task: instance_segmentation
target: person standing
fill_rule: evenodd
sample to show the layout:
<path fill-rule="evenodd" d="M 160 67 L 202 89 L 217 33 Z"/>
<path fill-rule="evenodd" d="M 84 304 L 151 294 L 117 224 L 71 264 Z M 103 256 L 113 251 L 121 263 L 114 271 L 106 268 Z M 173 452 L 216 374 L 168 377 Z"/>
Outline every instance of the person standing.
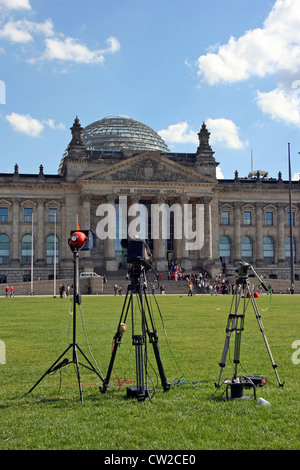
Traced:
<path fill-rule="evenodd" d="M 192 282 L 189 281 L 189 287 L 188 296 L 192 296 L 194 295 L 193 290 L 193 286 Z"/>

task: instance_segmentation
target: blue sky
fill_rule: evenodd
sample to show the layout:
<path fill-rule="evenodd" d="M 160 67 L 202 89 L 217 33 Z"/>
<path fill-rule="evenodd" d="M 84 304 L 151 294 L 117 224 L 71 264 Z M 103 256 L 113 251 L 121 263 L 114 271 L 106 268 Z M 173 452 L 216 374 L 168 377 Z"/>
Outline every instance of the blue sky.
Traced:
<path fill-rule="evenodd" d="M 150 126 L 162 136 L 172 152 L 195 152 L 198 144 L 197 135 L 204 120 L 211 134 L 211 144 L 219 165 L 218 178 L 233 178 L 236 169 L 241 177 L 248 176 L 253 161 L 253 169 L 268 171 L 270 177 L 277 177 L 280 170 L 284 179 L 288 179 L 288 142 L 291 147 L 292 174 L 297 178 L 300 171 L 300 16 L 299 0 L 175 0 L 12 0 L 0 0 L 0 157 L 2 172 L 11 172 L 17 162 L 21 173 L 38 173 L 39 165 L 43 164 L 45 172 L 56 174 L 61 157 L 70 140 L 70 131 L 74 118 L 78 116 L 83 127 L 95 121 L 114 114 L 127 115 Z"/>

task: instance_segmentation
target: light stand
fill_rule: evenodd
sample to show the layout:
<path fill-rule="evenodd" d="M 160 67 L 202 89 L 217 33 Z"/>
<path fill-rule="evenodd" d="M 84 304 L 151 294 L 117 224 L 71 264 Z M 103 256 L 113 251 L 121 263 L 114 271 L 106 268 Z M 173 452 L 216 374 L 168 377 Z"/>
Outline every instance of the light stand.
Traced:
<path fill-rule="evenodd" d="M 73 341 L 35 384 L 29 391 L 29 393 L 43 380 L 45 376 L 69 364 L 75 364 L 76 368 L 81 402 L 83 402 L 83 396 L 82 389 L 79 366 L 80 365 L 94 372 L 102 381 L 104 380 L 101 374 L 95 369 L 93 365 L 78 345 L 76 341 L 76 307 L 81 304 L 81 295 L 79 291 L 79 253 L 87 243 L 87 237 L 85 233 L 80 231 L 72 232 L 71 236 L 68 242 L 73 254 L 74 273 L 73 280 Z M 79 362 L 78 357 L 78 351 L 79 351 L 88 364 L 88 365 Z M 61 362 L 61 360 L 71 348 L 72 352 L 72 361 L 65 357 Z"/>
<path fill-rule="evenodd" d="M 238 376 L 238 365 L 240 361 L 241 336 L 244 329 L 244 323 L 247 303 L 250 300 L 261 332 L 278 382 L 279 386 L 283 387 L 284 383 L 281 383 L 277 371 L 278 366 L 274 361 L 265 333 L 264 327 L 261 318 L 250 284 L 248 275 L 250 269 L 260 282 L 263 288 L 267 291 L 269 290 L 261 280 L 251 265 L 247 263 L 240 263 L 240 267 L 238 273 L 227 323 L 225 343 L 221 360 L 219 364 L 221 368 L 218 381 L 215 385 L 218 389 L 221 385 L 221 379 L 223 370 L 225 366 L 227 356 L 231 337 L 235 336 L 233 364 L 234 362 L 234 374 L 231 381 L 225 381 L 227 384 L 226 394 L 229 386 L 231 389 L 231 398 L 244 398 L 243 389 L 258 385 L 265 385 L 265 377 L 249 376 Z M 242 297 L 242 313 L 239 312 Z"/>
<path fill-rule="evenodd" d="M 136 385 L 127 388 L 127 396 L 137 398 L 140 402 L 149 397 L 149 391 L 146 383 L 147 371 L 147 363 L 146 359 L 147 353 L 147 334 L 149 338 L 149 342 L 152 344 L 162 385 L 165 391 L 169 391 L 170 385 L 167 381 L 160 356 L 158 345 L 158 336 L 155 327 L 146 292 L 145 279 L 145 267 L 141 265 L 132 265 L 130 269 L 130 277 L 131 281 L 128 286 L 118 326 L 117 331 L 114 337 L 114 344 L 110 361 L 106 377 L 100 390 L 104 394 L 109 385 L 112 370 L 118 347 L 121 345 L 121 341 L 123 334 L 126 330 L 126 320 L 129 312 L 131 312 L 132 332 L 132 343 L 135 348 L 136 376 Z M 134 310 L 134 293 L 136 296 L 138 305 L 140 312 L 140 325 L 135 323 Z"/>

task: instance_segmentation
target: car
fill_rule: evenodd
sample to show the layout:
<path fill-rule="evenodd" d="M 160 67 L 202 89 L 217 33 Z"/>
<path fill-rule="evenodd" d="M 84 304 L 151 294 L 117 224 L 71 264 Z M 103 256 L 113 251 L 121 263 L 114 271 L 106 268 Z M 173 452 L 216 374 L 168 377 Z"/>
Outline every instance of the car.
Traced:
<path fill-rule="evenodd" d="M 81 273 L 80 274 L 80 278 L 89 277 L 101 277 L 101 276 L 94 272 L 83 272 Z"/>

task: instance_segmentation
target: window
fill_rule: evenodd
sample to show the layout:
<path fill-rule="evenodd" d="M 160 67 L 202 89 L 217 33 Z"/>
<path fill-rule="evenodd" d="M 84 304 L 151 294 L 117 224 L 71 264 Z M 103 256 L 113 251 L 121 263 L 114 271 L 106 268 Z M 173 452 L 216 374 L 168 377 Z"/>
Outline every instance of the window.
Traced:
<path fill-rule="evenodd" d="M 220 238 L 219 245 L 219 256 L 222 260 L 222 263 L 227 263 L 231 261 L 231 244 L 230 240 L 227 236 L 223 236 Z"/>
<path fill-rule="evenodd" d="M 4 207 L 0 207 L 0 222 L 7 222 L 8 220 L 8 209 Z"/>
<path fill-rule="evenodd" d="M 252 240 L 250 237 L 246 236 L 242 238 L 241 248 L 241 252 L 242 260 L 246 262 L 251 263 L 253 260 L 253 245 Z"/>
<path fill-rule="evenodd" d="M 49 235 L 46 240 L 46 262 L 49 266 L 49 264 L 53 265 L 54 263 L 54 255 L 55 257 L 54 251 L 56 251 L 56 263 L 60 262 L 59 261 L 59 240 L 57 236 L 56 237 L 56 245 L 54 244 L 55 236 L 53 235 Z"/>
<path fill-rule="evenodd" d="M 10 245 L 9 238 L 6 234 L 1 234 L 0 237 L 0 264 L 9 264 Z"/>
<path fill-rule="evenodd" d="M 49 208 L 49 223 L 56 223 L 58 219 L 57 218 L 57 208 Z"/>
<path fill-rule="evenodd" d="M 287 212 L 287 225 L 290 226 L 290 212 Z M 292 212 L 292 225 L 295 226 L 295 214 L 296 213 Z"/>
<path fill-rule="evenodd" d="M 221 225 L 228 225 L 230 224 L 229 211 L 221 211 Z"/>
<path fill-rule="evenodd" d="M 32 218 L 33 210 L 32 208 L 24 208 L 24 222 L 26 223 L 30 223 L 32 222 Z"/>
<path fill-rule="evenodd" d="M 21 246 L 21 263 L 24 264 L 30 264 L 31 262 L 31 253 L 34 257 L 34 248 L 32 253 L 32 236 L 30 235 L 24 235 L 22 239 Z"/>
<path fill-rule="evenodd" d="M 244 211 L 243 216 L 243 224 L 246 225 L 251 225 L 251 212 L 249 211 Z"/>
<path fill-rule="evenodd" d="M 290 238 L 289 236 L 285 238 L 285 256 L 288 261 L 290 260 Z M 294 262 L 296 262 L 296 243 L 294 238 L 293 240 L 293 254 Z"/>
<path fill-rule="evenodd" d="M 265 215 L 265 225 L 269 226 L 273 226 L 273 212 L 266 212 Z"/>
<path fill-rule="evenodd" d="M 274 262 L 274 241 L 272 237 L 268 236 L 266 236 L 265 238 L 264 236 L 263 244 L 264 260 L 269 264 Z"/>
<path fill-rule="evenodd" d="M 0 284 L 5 284 L 3 283 L 7 284 L 7 276 L 5 275 L 0 275 Z"/>

